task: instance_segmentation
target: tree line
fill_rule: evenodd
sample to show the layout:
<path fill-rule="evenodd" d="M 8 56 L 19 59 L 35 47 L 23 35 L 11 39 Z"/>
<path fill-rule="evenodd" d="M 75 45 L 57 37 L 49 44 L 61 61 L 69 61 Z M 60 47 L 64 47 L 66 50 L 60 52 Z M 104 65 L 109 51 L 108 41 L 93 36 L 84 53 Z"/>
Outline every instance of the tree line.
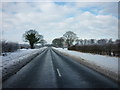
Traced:
<path fill-rule="evenodd" d="M 120 57 L 120 49 L 119 48 L 120 44 L 120 40 L 119 39 L 113 42 L 110 38 L 110 40 L 107 41 L 109 42 L 104 42 L 105 39 L 99 39 L 101 40 L 96 40 L 96 43 L 85 44 L 83 45 L 76 44 L 68 48 L 69 50 L 73 50 L 87 53 L 90 53 L 104 55 L 115 56 Z"/>
<path fill-rule="evenodd" d="M 59 38 L 55 38 L 52 42 L 52 45 L 56 47 L 63 47 L 61 48 L 65 47 L 69 47 L 72 46 L 74 41 L 77 39 L 77 35 L 73 32 L 72 31 L 68 31 L 64 34 L 63 35 L 63 36 Z"/>
<path fill-rule="evenodd" d="M 75 33 L 71 31 L 67 31 L 69 32 L 66 32 L 63 36 L 59 38 L 55 38 L 52 42 L 53 46 L 58 47 L 62 47 L 60 48 L 66 47 L 70 50 L 73 50 L 87 53 L 91 53 L 103 55 L 115 56 L 119 57 L 120 55 L 120 49 L 118 48 L 120 45 L 120 39 L 118 39 L 114 41 L 111 39 L 107 40 L 109 39 L 98 39 L 100 40 L 92 39 L 79 39 Z"/>
<path fill-rule="evenodd" d="M 91 53 L 104 55 L 115 56 L 120 56 L 120 49 L 118 48 L 120 45 L 120 39 L 118 39 L 115 41 L 114 41 L 111 39 L 107 40 L 109 39 L 98 39 L 100 40 L 92 39 L 79 39 L 75 33 L 71 31 L 68 31 L 61 37 L 53 39 L 52 44 L 51 46 L 65 48 L 65 47 L 69 49 L 70 50 L 74 50 L 87 53 Z M 23 35 L 23 41 L 28 42 L 29 44 L 29 46 L 27 45 L 19 44 L 14 42 L 10 42 L 4 41 L 0 42 L 0 43 L 2 47 L 0 51 L 5 52 L 11 52 L 15 51 L 19 48 L 25 48 L 23 47 L 29 48 L 30 45 L 31 50 L 32 49 L 34 49 L 36 45 L 36 44 L 40 43 L 42 47 L 43 46 L 47 43 L 44 39 L 43 35 L 39 34 L 36 30 L 30 30 L 26 31 Z"/>

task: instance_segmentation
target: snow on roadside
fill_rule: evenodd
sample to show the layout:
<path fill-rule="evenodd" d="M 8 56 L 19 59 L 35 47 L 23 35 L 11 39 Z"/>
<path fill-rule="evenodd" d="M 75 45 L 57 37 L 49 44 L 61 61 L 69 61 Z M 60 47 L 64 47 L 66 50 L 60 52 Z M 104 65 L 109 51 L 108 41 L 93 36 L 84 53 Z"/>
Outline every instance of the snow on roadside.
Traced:
<path fill-rule="evenodd" d="M 2 66 L 4 67 L 9 66 L 9 65 L 18 61 L 31 55 L 41 50 L 43 50 L 47 47 L 42 47 L 44 48 L 36 49 L 19 49 L 15 52 L 9 53 L 7 53 L 7 56 L 0 56 L 1 59 L 2 57 Z"/>
<path fill-rule="evenodd" d="M 85 60 L 86 60 L 86 61 L 101 67 L 107 70 L 109 70 L 117 74 L 118 74 L 118 58 L 117 57 L 113 57 L 100 55 L 95 54 L 85 53 L 75 51 L 71 51 L 66 49 L 57 48 L 53 48 L 59 50 L 60 51 L 71 55 L 76 57 L 81 58 Z"/>
<path fill-rule="evenodd" d="M 32 60 L 32 58 L 36 57 L 39 53 L 43 52 L 44 49 L 48 47 L 42 47 L 44 48 L 36 49 L 21 49 L 15 52 L 10 53 L 9 52 L 7 56 L 2 56 L 0 58 L 2 57 L 2 59 L 1 58 L 0 63 L 2 61 L 2 66 L 1 64 L 0 69 L 2 69 L 2 79 L 5 80 L 6 79 L 13 74 L 14 74 L 21 68 L 25 65 Z M 0 76 L 1 77 L 1 74 Z M 1 78 L 0 79 L 1 81 Z"/>

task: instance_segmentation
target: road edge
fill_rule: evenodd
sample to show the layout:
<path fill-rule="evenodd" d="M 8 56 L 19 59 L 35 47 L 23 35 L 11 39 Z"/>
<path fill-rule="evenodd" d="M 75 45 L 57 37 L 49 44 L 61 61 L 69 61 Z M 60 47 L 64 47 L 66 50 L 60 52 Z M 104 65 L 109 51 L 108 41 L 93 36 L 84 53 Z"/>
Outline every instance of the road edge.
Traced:
<path fill-rule="evenodd" d="M 46 49 L 42 50 L 43 51 L 39 50 L 38 51 L 33 53 L 33 55 L 27 57 L 20 60 L 21 61 L 16 63 L 18 64 L 14 64 L 6 68 L 2 68 L 2 82 L 9 78 L 11 76 L 15 74 L 22 68 L 26 65 L 36 57 L 40 54 L 40 51 L 42 52 Z"/>
<path fill-rule="evenodd" d="M 88 62 L 84 59 L 77 57 L 73 55 L 70 55 L 70 54 L 54 49 L 57 51 L 62 54 L 64 54 L 64 55 L 74 59 L 75 60 L 80 63 L 98 72 L 104 75 L 105 76 L 106 76 L 117 82 L 120 82 L 120 78 L 119 80 L 120 75 L 117 74 L 109 70 L 106 70 L 99 66 L 92 63 Z"/>

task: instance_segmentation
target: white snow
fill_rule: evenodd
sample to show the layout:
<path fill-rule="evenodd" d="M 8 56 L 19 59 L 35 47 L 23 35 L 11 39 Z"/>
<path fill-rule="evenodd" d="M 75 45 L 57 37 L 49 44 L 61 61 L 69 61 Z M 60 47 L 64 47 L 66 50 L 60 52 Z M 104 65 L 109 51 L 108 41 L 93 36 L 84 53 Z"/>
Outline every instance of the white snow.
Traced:
<path fill-rule="evenodd" d="M 0 56 L 0 62 L 3 64 L 0 64 L 0 70 L 2 70 L 2 76 L 0 73 L 0 77 L 2 77 L 3 79 L 3 77 L 6 78 L 12 73 L 15 73 L 17 69 L 18 71 L 19 69 L 20 68 L 28 62 L 33 58 L 35 57 L 33 56 L 39 55 L 37 54 L 41 52 L 46 48 L 48 47 L 42 47 L 44 48 L 36 49 L 20 49 L 15 52 L 9 53 L 7 53 L 7 56 Z M 1 81 L 1 78 L 0 79 Z"/>
<path fill-rule="evenodd" d="M 86 61 L 101 67 L 107 70 L 109 70 L 117 74 L 118 74 L 118 58 L 117 57 L 113 57 L 101 55 L 86 53 L 85 53 L 74 51 L 69 50 L 65 49 L 57 48 L 53 48 L 59 50 L 60 51 L 71 55 L 76 57 L 81 58 L 85 60 L 86 60 Z"/>
<path fill-rule="evenodd" d="M 24 58 L 31 56 L 31 55 L 36 53 L 40 51 L 41 50 L 43 50 L 47 47 L 42 47 L 44 48 L 36 49 L 18 49 L 17 51 L 9 53 L 7 53 L 7 56 L 0 56 L 0 57 L 2 60 L 0 60 L 0 63 L 2 61 L 2 65 L 1 63 L 2 67 L 7 67 L 16 62 L 18 62 L 18 61 L 23 59 Z"/>

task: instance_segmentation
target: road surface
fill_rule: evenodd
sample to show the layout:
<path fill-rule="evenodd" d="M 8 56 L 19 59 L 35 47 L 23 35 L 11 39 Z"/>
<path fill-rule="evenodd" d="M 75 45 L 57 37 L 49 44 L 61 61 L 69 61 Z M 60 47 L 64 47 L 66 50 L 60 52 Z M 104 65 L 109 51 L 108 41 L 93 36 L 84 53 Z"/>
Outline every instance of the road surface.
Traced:
<path fill-rule="evenodd" d="M 117 88 L 118 86 L 118 84 L 110 79 L 93 70 L 88 68 L 83 65 L 82 65 L 76 61 L 66 56 L 51 48 L 47 48 L 46 50 L 35 58 L 29 63 L 20 70 L 15 74 L 3 82 L 3 88 Z"/>

